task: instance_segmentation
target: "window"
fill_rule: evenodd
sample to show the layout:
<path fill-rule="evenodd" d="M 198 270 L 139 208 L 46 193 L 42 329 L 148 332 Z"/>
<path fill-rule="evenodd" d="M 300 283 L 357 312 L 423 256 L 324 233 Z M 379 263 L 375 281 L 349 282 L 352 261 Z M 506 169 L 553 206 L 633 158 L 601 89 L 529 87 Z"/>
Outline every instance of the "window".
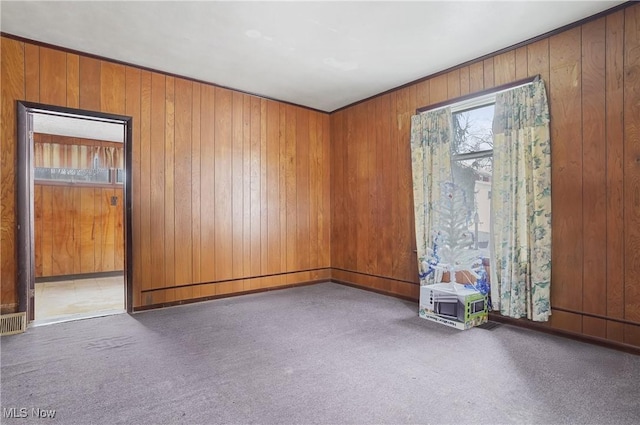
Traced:
<path fill-rule="evenodd" d="M 493 142 L 492 125 L 494 110 L 495 95 L 488 98 L 478 100 L 474 99 L 471 105 L 464 103 L 452 108 L 453 123 L 452 160 L 452 171 L 454 183 L 462 187 L 464 191 L 466 200 L 468 229 L 471 236 L 469 249 L 478 250 L 481 257 L 486 259 L 490 258 L 489 246 L 491 215 L 491 183 L 493 160 Z"/>
<path fill-rule="evenodd" d="M 83 184 L 112 185 L 121 185 L 124 181 L 124 149 L 122 143 L 78 138 L 40 133 L 34 133 L 34 178 L 37 183 Z"/>

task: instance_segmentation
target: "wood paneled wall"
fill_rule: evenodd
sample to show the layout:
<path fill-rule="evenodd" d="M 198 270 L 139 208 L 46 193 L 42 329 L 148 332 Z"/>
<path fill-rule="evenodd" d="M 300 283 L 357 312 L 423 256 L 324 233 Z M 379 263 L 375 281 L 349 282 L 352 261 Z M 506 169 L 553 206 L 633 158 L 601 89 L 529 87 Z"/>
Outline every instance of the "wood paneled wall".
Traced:
<path fill-rule="evenodd" d="M 640 4 L 634 4 L 614 13 L 530 44 L 459 67 L 448 72 L 333 113 L 331 117 L 332 133 L 332 276 L 337 280 L 418 299 L 410 152 L 410 118 L 415 109 L 540 74 L 546 83 L 551 115 L 553 237 L 552 318 L 548 326 L 565 331 L 640 346 L 640 192 Z"/>
<path fill-rule="evenodd" d="M 117 271 L 124 270 L 123 189 L 120 187 L 103 187 L 50 185 L 37 183 L 34 185 L 35 265 L 36 277 L 44 277 Z M 112 206 L 111 197 L 117 197 L 117 204 Z"/>
<path fill-rule="evenodd" d="M 0 188 L 2 197 L 0 251 L 2 304 L 7 311 L 16 308 L 16 223 L 16 99 L 133 116 L 132 184 L 133 274 L 134 307 L 138 307 L 323 279 L 330 277 L 330 226 L 329 115 L 218 87 L 2 37 L 1 136 Z"/>
<path fill-rule="evenodd" d="M 632 4 L 621 11 L 527 45 L 458 68 L 328 115 L 196 82 L 9 39 L 2 37 L 0 191 L 2 200 L 0 236 L 0 286 L 4 311 L 16 308 L 15 172 L 15 100 L 25 100 L 133 116 L 133 221 L 134 303 L 136 307 L 325 278 L 418 299 L 409 137 L 410 118 L 418 108 L 539 74 L 545 79 L 550 100 L 552 133 L 553 277 L 551 328 L 640 346 L 640 202 L 640 5 Z"/>

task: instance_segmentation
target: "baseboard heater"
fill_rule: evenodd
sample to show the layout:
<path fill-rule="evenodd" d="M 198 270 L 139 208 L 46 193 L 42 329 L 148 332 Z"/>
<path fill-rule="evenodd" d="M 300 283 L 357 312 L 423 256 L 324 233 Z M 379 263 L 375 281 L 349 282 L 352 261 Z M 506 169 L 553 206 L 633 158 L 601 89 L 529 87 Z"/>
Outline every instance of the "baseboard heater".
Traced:
<path fill-rule="evenodd" d="M 25 332 L 26 328 L 26 313 L 24 312 L 11 314 L 0 315 L 0 336 L 10 335 L 17 334 Z"/>

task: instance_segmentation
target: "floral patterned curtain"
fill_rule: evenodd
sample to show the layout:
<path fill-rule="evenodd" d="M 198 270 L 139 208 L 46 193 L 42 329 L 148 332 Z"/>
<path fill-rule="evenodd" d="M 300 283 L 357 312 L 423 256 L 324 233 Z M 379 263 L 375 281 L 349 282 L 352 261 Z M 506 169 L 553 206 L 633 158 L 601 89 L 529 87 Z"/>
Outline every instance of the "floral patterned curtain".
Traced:
<path fill-rule="evenodd" d="M 439 221 L 433 206 L 438 204 L 440 195 L 440 188 L 442 182 L 451 180 L 451 158 L 452 116 L 450 107 L 426 112 L 411 117 L 411 146 L 416 238 L 420 281 L 421 285 L 434 283 L 434 273 L 429 273 L 429 253 L 433 246 L 433 225 Z"/>
<path fill-rule="evenodd" d="M 492 241 L 491 294 L 493 307 L 504 315 L 517 318 L 525 317 L 535 321 L 547 321 L 551 314 L 550 301 L 551 266 L 551 153 L 548 105 L 544 83 L 540 78 L 533 83 L 497 94 L 493 124 L 494 142 L 493 152 L 494 160 L 492 191 Z"/>

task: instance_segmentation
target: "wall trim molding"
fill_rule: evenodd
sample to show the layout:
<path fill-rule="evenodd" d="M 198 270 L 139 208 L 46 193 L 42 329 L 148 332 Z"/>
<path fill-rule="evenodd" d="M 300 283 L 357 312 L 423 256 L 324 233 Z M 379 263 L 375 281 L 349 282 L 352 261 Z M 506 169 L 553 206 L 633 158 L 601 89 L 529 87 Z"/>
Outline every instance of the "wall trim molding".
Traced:
<path fill-rule="evenodd" d="M 135 64 L 77 50 L 67 48 L 36 40 L 31 39 L 5 32 L 0 31 L 0 36 L 17 41 L 31 44 L 39 47 L 43 47 L 90 58 L 130 67 L 163 75 L 203 84 L 229 90 L 240 93 L 301 108 L 329 115 L 329 112 L 298 104 L 234 88 L 194 78 Z"/>
<path fill-rule="evenodd" d="M 563 308 L 559 307 L 555 307 L 551 307 L 553 313 L 554 310 L 557 311 L 575 314 L 604 320 L 635 326 L 640 326 L 640 323 L 634 321 L 601 315 L 587 312 L 583 312 L 571 309 Z"/>
<path fill-rule="evenodd" d="M 174 285 L 158 288 L 146 289 L 140 290 L 141 294 L 145 294 L 168 290 L 172 290 L 181 289 L 199 286 L 212 285 L 216 285 L 235 282 L 280 276 L 284 277 L 288 275 L 294 275 L 300 273 L 311 272 L 309 273 L 317 272 L 330 271 L 330 267 L 323 267 L 319 268 L 297 270 L 288 272 L 268 274 L 253 276 L 220 280 L 214 281 L 193 283 L 182 285 Z"/>
<path fill-rule="evenodd" d="M 329 281 L 338 284 L 379 294 L 380 295 L 389 296 L 418 304 L 418 300 L 409 297 L 383 290 L 334 278 L 328 279 L 320 279 L 282 285 L 273 287 L 263 288 L 231 293 L 214 295 L 185 300 L 154 304 L 145 306 L 133 307 L 133 314 L 144 311 L 224 298 L 228 298 L 237 296 L 292 288 L 313 285 Z M 626 352 L 635 355 L 640 355 L 640 348 L 632 345 L 597 337 L 572 332 L 551 327 L 541 324 L 535 322 L 507 317 L 495 312 L 489 312 L 489 320 L 516 327 L 545 333 L 611 349 Z M 416 305 L 416 317 L 418 314 L 418 310 Z"/>
<path fill-rule="evenodd" d="M 66 275 L 46 276 L 38 277 L 34 278 L 36 283 L 54 282 L 60 281 L 75 280 L 107 277 L 124 276 L 125 270 L 117 270 L 115 271 L 110 271 L 91 273 L 86 273 Z"/>
<path fill-rule="evenodd" d="M 413 285 L 419 285 L 419 283 L 402 279 L 399 279 L 387 276 L 361 272 L 356 270 L 347 269 L 336 267 L 331 267 L 332 270 L 334 270 L 348 273 L 352 273 L 376 278 L 388 280 L 392 281 L 405 283 Z"/>
<path fill-rule="evenodd" d="M 295 283 L 279 285 L 272 287 L 260 288 L 223 294 L 219 294 L 183 300 L 140 306 L 133 308 L 133 313 L 162 308 L 213 300 L 216 299 L 227 298 L 244 295 L 273 291 L 297 287 L 312 285 L 329 281 L 328 279 L 318 279 L 316 280 L 306 281 Z"/>
<path fill-rule="evenodd" d="M 365 285 L 353 283 L 338 279 L 332 278 L 331 282 L 342 285 L 375 293 L 382 295 L 388 296 L 416 303 L 419 302 L 411 297 L 409 297 L 379 289 L 370 287 Z"/>
<path fill-rule="evenodd" d="M 341 111 L 382 96 L 442 75 L 491 58 L 550 37 L 577 27 L 624 9 L 637 3 L 637 1 L 631 0 L 610 8 L 601 12 L 531 38 L 527 40 L 515 44 L 482 56 L 434 73 L 417 79 L 366 98 L 334 110 L 329 113 L 331 114 Z"/>
<path fill-rule="evenodd" d="M 497 312 L 489 312 L 489 320 L 517 327 L 545 333 L 575 340 L 586 343 L 629 353 L 636 355 L 640 355 L 640 347 L 608 339 L 573 332 L 561 329 L 551 327 L 545 324 L 522 319 L 517 319 L 504 316 Z M 416 303 L 416 315 L 418 315 L 418 304 L 420 300 L 394 293 L 381 289 L 371 287 L 361 284 L 350 282 L 332 277 L 331 281 L 335 283 L 388 296 Z M 640 326 L 639 324 L 633 322 L 625 321 L 626 324 Z M 605 320 L 615 320 L 611 318 L 599 317 Z M 575 312 L 575 314 L 588 315 L 584 313 Z"/>
<path fill-rule="evenodd" d="M 17 312 L 18 307 L 18 303 L 9 303 L 5 304 L 1 304 L 0 307 L 0 314 L 12 314 Z"/>
<path fill-rule="evenodd" d="M 508 317 L 495 312 L 489 312 L 489 320 L 517 327 L 545 333 L 553 335 L 567 338 L 594 345 L 598 345 L 603 347 L 617 350 L 640 356 L 640 347 L 616 341 L 588 335 L 573 332 L 552 327 L 536 322 Z"/>

